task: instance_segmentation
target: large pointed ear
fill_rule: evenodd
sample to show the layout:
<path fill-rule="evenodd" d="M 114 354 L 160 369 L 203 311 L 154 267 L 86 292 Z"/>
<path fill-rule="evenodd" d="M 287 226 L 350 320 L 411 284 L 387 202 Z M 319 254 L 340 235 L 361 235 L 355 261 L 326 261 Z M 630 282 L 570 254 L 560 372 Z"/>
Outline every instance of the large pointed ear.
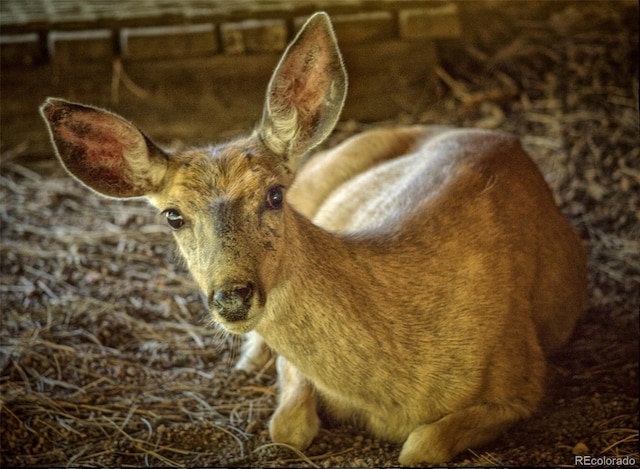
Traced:
<path fill-rule="evenodd" d="M 112 113 L 96 108 L 68 102 L 60 99 L 49 98 L 39 109 L 47 124 L 58 158 L 69 173 L 93 190 L 105 196 L 120 198 L 141 197 L 158 191 L 167 169 L 168 156 L 133 125 Z"/>
<path fill-rule="evenodd" d="M 332 131 L 339 117 L 346 96 L 347 78 L 330 20 L 326 13 L 316 13 L 307 21 L 293 41 L 288 47 L 275 70 L 268 87 L 263 116 L 259 131 L 263 141 L 273 152 L 282 157 L 289 169 L 295 172 L 302 155 L 323 141 Z"/>

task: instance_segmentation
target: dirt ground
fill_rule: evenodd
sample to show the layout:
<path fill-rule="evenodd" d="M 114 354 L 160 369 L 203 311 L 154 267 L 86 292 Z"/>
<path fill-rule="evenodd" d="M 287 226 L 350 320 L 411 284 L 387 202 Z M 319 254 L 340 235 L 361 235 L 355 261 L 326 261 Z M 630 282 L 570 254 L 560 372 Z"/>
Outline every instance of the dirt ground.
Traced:
<path fill-rule="evenodd" d="M 195 286 L 174 251 L 171 234 L 159 216 L 142 202 L 125 203 L 98 198 L 67 177 L 52 158 L 25 164 L 16 152 L 3 153 L 0 181 L 1 250 L 0 465 L 5 466 L 157 466 L 350 467 L 397 465 L 400 446 L 377 440 L 349 426 L 326 428 L 304 454 L 270 441 L 266 427 L 275 404 L 275 377 L 268 371 L 251 376 L 231 369 L 238 356 L 238 340 L 211 327 Z M 547 395 L 539 412 L 490 445 L 463 453 L 451 463 L 458 466 L 573 466 L 575 454 L 611 458 L 629 456 L 638 464 L 638 382 L 640 259 L 640 140 L 638 126 L 638 2 L 585 2 L 579 7 L 568 5 L 548 18 L 526 19 L 508 11 L 493 16 L 494 28 L 519 32 L 506 44 L 481 34 L 460 44 L 445 45 L 439 75 L 441 91 L 417 112 L 380 125 L 417 122 L 496 128 L 516 133 L 542 169 L 564 212 L 578 229 L 589 251 L 589 304 L 568 347 L 549 364 Z M 370 125 L 355 122 L 341 123 L 331 144 Z"/>

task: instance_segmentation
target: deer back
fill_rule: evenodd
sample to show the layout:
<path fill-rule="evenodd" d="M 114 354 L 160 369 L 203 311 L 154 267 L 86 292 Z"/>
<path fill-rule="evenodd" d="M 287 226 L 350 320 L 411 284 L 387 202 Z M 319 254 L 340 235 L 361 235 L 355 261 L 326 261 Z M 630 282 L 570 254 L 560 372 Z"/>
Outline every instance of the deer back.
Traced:
<path fill-rule="evenodd" d="M 406 128 L 370 131 L 352 139 L 319 158 L 306 175 L 304 168 L 294 187 L 309 179 L 308 187 L 314 187 L 314 209 L 307 211 L 316 224 L 332 232 L 363 238 L 394 240 L 400 250 L 403 245 L 410 253 L 420 246 L 412 261 L 408 259 L 399 275 L 418 279 L 426 269 L 444 283 L 457 284 L 473 298 L 478 290 L 465 288 L 458 280 L 459 272 L 450 268 L 459 259 L 478 257 L 478 253 L 501 253 L 482 278 L 468 279 L 475 284 L 487 283 L 486 288 L 505 289 L 530 309 L 543 350 L 550 354 L 558 350 L 570 337 L 574 324 L 586 301 L 586 256 L 577 232 L 561 213 L 541 173 L 513 135 L 489 131 L 418 126 Z M 325 182 L 340 179 L 340 160 L 356 161 L 359 170 L 341 183 L 332 185 Z M 386 152 L 372 151 L 372 148 L 384 148 Z M 395 282 L 401 284 L 406 281 L 399 276 Z"/>

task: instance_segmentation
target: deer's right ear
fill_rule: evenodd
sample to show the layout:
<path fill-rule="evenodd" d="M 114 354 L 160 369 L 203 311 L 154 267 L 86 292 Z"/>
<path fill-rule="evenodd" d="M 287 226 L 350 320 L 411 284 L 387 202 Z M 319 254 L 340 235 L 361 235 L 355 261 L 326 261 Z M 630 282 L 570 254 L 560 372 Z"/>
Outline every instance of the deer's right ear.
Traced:
<path fill-rule="evenodd" d="M 160 188 L 167 169 L 168 156 L 134 126 L 120 117 L 106 111 L 92 107 L 68 102 L 60 99 L 49 98 L 39 109 L 46 122 L 58 157 L 65 168 L 81 182 L 102 195 L 118 198 L 140 197 L 157 192 Z"/>

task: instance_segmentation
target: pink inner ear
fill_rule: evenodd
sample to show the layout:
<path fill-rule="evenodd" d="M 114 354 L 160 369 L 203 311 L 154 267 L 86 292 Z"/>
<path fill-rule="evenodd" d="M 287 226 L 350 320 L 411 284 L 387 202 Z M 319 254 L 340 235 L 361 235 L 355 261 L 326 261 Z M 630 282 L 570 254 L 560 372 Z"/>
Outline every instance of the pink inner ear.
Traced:
<path fill-rule="evenodd" d="M 308 78 L 304 84 L 304 89 L 302 93 L 304 97 L 304 103 L 300 103 L 305 105 L 305 114 L 309 115 L 312 109 L 316 109 L 321 106 L 328 89 L 331 85 L 330 74 L 326 71 L 330 66 L 330 58 L 325 55 L 320 54 L 315 51 L 309 53 L 314 55 L 313 59 L 314 63 L 309 73 Z"/>
<path fill-rule="evenodd" d="M 134 127 L 116 116 L 90 108 L 70 109 L 65 106 L 47 112 L 53 135 L 62 162 L 69 171 L 90 187 L 104 194 L 117 197 L 131 197 L 144 195 L 133 179 L 127 158 L 135 158 L 145 154 L 147 150 L 144 138 Z"/>
<path fill-rule="evenodd" d="M 291 51 L 287 60 L 283 63 L 280 71 L 281 79 L 276 93 L 280 95 L 282 99 L 288 99 L 290 104 L 294 106 L 298 112 L 298 116 L 306 122 L 314 119 L 315 111 L 321 106 L 330 84 L 332 55 L 330 53 L 332 45 L 327 43 L 327 35 L 321 29 L 306 32 L 308 36 L 303 43 L 297 46 L 298 50 Z"/>

